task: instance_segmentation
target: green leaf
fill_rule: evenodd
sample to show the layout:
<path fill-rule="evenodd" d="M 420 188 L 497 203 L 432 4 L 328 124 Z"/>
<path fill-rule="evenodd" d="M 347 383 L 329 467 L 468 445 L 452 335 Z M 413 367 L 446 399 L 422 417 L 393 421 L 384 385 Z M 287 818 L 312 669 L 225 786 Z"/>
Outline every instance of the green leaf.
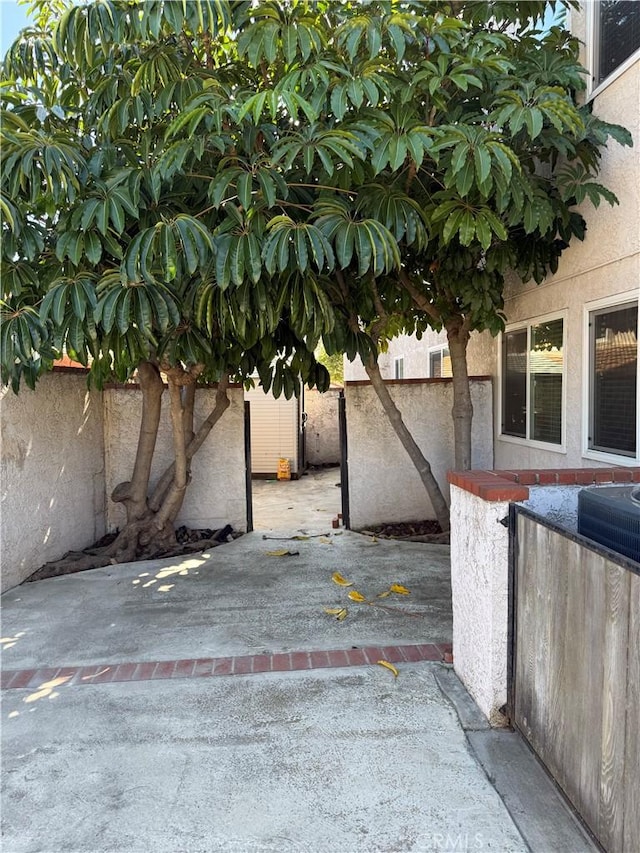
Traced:
<path fill-rule="evenodd" d="M 474 162 L 477 179 L 477 184 L 484 184 L 490 174 L 491 168 L 491 157 L 488 150 L 483 145 L 478 145 L 474 150 Z"/>
<path fill-rule="evenodd" d="M 461 197 L 465 197 L 473 185 L 475 174 L 475 165 L 473 159 L 469 158 L 456 176 L 455 185 Z"/>

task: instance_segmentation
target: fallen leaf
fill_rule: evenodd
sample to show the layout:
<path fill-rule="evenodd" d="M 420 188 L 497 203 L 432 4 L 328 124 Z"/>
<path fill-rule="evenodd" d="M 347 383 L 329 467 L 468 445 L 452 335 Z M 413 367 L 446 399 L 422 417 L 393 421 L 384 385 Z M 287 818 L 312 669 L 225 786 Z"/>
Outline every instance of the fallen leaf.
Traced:
<path fill-rule="evenodd" d="M 348 586 L 352 586 L 354 582 L 347 581 L 339 572 L 334 572 L 332 575 L 332 581 L 338 585 L 347 587 Z"/>
<path fill-rule="evenodd" d="M 355 590 L 353 590 L 348 593 L 348 598 L 354 601 L 363 602 L 367 600 L 365 596 Z"/>
<path fill-rule="evenodd" d="M 403 586 L 399 584 L 392 584 L 390 587 L 390 591 L 401 595 L 410 595 L 410 590 Z"/>
<path fill-rule="evenodd" d="M 391 671 L 396 679 L 399 673 L 397 669 L 394 665 L 389 662 L 385 660 L 379 660 L 375 663 Z"/>
<path fill-rule="evenodd" d="M 390 590 L 387 590 L 382 592 L 377 595 L 377 598 L 384 598 L 388 597 L 391 593 Z"/>
<path fill-rule="evenodd" d="M 348 610 L 346 608 L 342 608 L 338 614 L 337 613 L 335 617 L 337 621 L 342 621 L 346 618 L 348 614 Z"/>
<path fill-rule="evenodd" d="M 286 549 L 276 549 L 278 550 L 270 551 L 266 552 L 267 555 L 277 557 L 298 555 L 300 553 L 297 551 L 293 551 Z"/>
<path fill-rule="evenodd" d="M 340 607 L 330 608 L 325 607 L 324 612 L 330 615 L 338 615 L 344 608 Z"/>
<path fill-rule="evenodd" d="M 323 536 L 319 538 L 319 542 L 323 543 L 324 544 L 328 544 L 333 545 L 333 543 L 331 540 L 324 536 Z"/>

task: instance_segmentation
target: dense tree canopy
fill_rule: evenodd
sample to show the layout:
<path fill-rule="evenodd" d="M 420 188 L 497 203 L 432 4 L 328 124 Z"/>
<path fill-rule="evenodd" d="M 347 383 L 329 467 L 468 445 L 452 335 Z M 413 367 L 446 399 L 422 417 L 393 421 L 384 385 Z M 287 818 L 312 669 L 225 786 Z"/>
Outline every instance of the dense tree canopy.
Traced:
<path fill-rule="evenodd" d="M 583 85 L 575 41 L 558 26 L 544 35 L 532 29 L 546 3 L 380 0 L 370 2 L 179 0 L 99 0 L 71 8 L 62 0 L 38 0 L 38 23 L 12 47 L 4 63 L 2 172 L 3 288 L 2 379 L 17 388 L 22 378 L 32 386 L 39 372 L 64 348 L 91 368 L 95 381 L 128 377 L 143 362 L 185 381 L 230 373 L 242 379 L 257 370 L 266 389 L 293 394 L 299 378 L 325 388 L 328 374 L 312 355 L 321 337 L 327 352 L 361 356 L 374 372 L 378 344 L 388 336 L 429 326 L 447 329 L 457 383 L 454 417 L 463 468 L 470 463 L 470 410 L 465 355 L 471 329 L 500 329 L 504 275 L 509 271 L 541 281 L 572 238 L 584 236 L 585 222 L 574 208 L 580 201 L 616 201 L 596 180 L 601 148 L 609 136 L 628 143 L 628 133 L 599 121 L 575 100 Z"/>

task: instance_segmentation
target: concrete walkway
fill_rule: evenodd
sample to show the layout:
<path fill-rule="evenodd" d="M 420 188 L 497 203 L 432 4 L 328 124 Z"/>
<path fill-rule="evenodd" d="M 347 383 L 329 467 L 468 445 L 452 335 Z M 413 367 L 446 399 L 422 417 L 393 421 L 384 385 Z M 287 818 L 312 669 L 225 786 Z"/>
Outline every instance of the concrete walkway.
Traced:
<path fill-rule="evenodd" d="M 181 851 L 285 851 L 326 852 L 471 850 L 524 851 L 528 848 L 504 804 L 474 756 L 455 711 L 437 685 L 437 673 L 452 674 L 443 662 L 451 637 L 448 548 L 377 541 L 353 533 L 334 531 L 324 538 L 270 540 L 259 531 L 196 557 L 116 566 L 21 586 L 3 595 L 3 850 L 7 853 L 155 853 Z M 411 595 L 376 598 L 394 582 L 407 586 Z M 323 607 L 348 606 L 348 618 L 337 622 Z M 348 590 L 357 589 L 376 605 L 349 601 Z M 383 658 L 397 662 L 398 678 L 374 661 Z M 340 588 L 330 578 L 337 570 L 355 585 Z M 278 548 L 299 552 L 291 556 L 270 556 Z"/>

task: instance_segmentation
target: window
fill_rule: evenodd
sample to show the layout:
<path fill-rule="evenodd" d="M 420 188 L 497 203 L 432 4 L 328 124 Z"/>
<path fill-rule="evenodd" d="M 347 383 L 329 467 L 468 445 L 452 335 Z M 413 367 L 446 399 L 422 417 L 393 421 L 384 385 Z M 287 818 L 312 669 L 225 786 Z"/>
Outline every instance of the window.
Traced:
<path fill-rule="evenodd" d="M 429 378 L 448 378 L 452 377 L 452 370 L 449 350 L 447 346 L 440 346 L 442 347 L 432 348 L 429 352 Z"/>
<path fill-rule="evenodd" d="M 506 331 L 502 337 L 502 435 L 533 441 L 559 445 L 563 444 L 564 342 L 564 323 L 561 317 L 533 325 Z"/>
<path fill-rule="evenodd" d="M 588 446 L 589 450 L 635 458 L 637 454 L 638 412 L 637 398 L 638 378 L 638 303 L 631 302 L 619 305 L 604 307 L 589 313 L 589 413 Z"/>
<path fill-rule="evenodd" d="M 592 65 L 593 87 L 596 88 L 621 67 L 640 47 L 640 3 L 635 0 L 598 0 L 592 6 Z"/>
<path fill-rule="evenodd" d="M 397 380 L 404 378 L 404 357 L 398 357 L 394 359 L 394 378 Z"/>

